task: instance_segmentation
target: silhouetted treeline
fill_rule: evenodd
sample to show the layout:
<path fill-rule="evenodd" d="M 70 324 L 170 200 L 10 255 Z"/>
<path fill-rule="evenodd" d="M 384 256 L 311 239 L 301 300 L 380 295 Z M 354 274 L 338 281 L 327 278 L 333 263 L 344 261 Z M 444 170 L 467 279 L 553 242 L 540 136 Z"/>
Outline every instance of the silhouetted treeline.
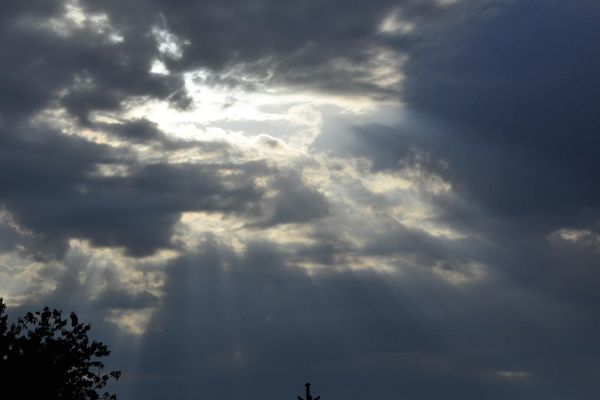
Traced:
<path fill-rule="evenodd" d="M 116 399 L 117 396 L 101 391 L 110 379 L 119 379 L 120 371 L 113 371 L 103 374 L 104 364 L 98 360 L 111 354 L 107 346 L 101 342 L 90 340 L 88 336 L 90 325 L 79 322 L 78 317 L 72 312 L 68 318 L 63 318 L 61 311 L 45 308 L 41 311 L 28 313 L 9 325 L 4 302 L 0 297 L 0 385 L 0 398 L 4 398 L 45 399 L 89 400 L 104 399 Z"/>

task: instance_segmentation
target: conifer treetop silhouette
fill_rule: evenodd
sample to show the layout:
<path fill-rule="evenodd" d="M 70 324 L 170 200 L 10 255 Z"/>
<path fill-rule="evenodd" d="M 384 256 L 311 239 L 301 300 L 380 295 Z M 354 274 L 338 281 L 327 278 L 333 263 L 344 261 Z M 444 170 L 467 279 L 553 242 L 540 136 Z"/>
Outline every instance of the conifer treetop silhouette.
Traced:
<path fill-rule="evenodd" d="M 109 400 L 116 400 L 116 396 L 100 390 L 112 379 L 117 380 L 120 375 L 120 371 L 113 371 L 103 374 L 104 364 L 97 359 L 110 355 L 110 351 L 104 343 L 88 339 L 89 324 L 81 323 L 75 313 L 71 313 L 68 318 L 63 318 L 60 310 L 51 310 L 47 307 L 34 313 L 30 312 L 9 326 L 6 313 L 6 306 L 0 297 L 0 399 L 10 393 L 20 393 L 19 397 L 28 399 Z"/>
<path fill-rule="evenodd" d="M 310 392 L 310 388 L 311 384 L 310 383 L 306 383 L 305 385 L 306 389 L 306 397 L 305 399 L 300 396 L 297 397 L 298 400 L 320 400 L 320 396 L 313 398 Z"/>

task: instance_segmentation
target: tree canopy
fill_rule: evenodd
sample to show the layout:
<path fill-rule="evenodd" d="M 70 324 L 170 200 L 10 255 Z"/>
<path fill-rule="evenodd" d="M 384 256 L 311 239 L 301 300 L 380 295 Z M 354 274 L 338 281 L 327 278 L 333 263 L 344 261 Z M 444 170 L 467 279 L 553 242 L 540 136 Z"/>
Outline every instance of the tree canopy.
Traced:
<path fill-rule="evenodd" d="M 35 399 L 62 399 L 77 400 L 116 399 L 116 395 L 101 391 L 111 379 L 117 380 L 121 374 L 118 370 L 103 373 L 104 365 L 99 359 L 110 354 L 108 347 L 101 342 L 89 339 L 90 325 L 81 323 L 75 313 L 71 312 L 68 318 L 63 318 L 61 311 L 45 307 L 42 311 L 30 312 L 9 325 L 5 304 L 0 297 L 0 390 L 6 393 L 21 393 L 21 397 Z"/>

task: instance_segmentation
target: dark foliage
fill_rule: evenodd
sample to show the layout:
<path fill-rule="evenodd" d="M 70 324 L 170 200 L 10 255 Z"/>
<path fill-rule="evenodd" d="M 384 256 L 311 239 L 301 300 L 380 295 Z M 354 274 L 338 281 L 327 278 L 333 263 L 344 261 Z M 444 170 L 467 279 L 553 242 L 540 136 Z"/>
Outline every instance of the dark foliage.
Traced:
<path fill-rule="evenodd" d="M 15 398 L 87 400 L 104 399 L 116 399 L 115 395 L 101 392 L 110 379 L 119 379 L 120 371 L 112 371 L 103 375 L 104 364 L 97 360 L 110 354 L 107 346 L 101 342 L 89 340 L 88 336 L 90 325 L 81 323 L 75 313 L 71 313 L 68 319 L 62 317 L 61 311 L 44 308 L 41 312 L 29 313 L 15 322 L 9 325 L 5 312 L 6 306 L 0 297 L 0 377 L 2 397 L 8 393 L 14 393 Z"/>

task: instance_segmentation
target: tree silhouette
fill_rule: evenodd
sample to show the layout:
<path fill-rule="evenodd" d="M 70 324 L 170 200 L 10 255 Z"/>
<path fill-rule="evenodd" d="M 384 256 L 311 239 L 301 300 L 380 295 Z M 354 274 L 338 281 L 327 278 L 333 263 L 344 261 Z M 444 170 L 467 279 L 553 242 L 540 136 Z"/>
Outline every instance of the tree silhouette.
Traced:
<path fill-rule="evenodd" d="M 120 375 L 119 370 L 101 374 L 105 365 L 97 359 L 110 355 L 108 347 L 101 342 L 91 340 L 87 337 L 91 325 L 80 323 L 75 313 L 71 313 L 68 319 L 62 317 L 61 311 L 44 308 L 41 312 L 29 313 L 9 326 L 6 313 L 6 306 L 0 297 L 0 390 L 5 394 L 0 393 L 1 399 L 7 393 L 21 394 L 19 397 L 31 399 L 58 399 L 79 400 L 116 399 L 115 395 L 100 392 L 110 379 L 118 379 Z"/>

